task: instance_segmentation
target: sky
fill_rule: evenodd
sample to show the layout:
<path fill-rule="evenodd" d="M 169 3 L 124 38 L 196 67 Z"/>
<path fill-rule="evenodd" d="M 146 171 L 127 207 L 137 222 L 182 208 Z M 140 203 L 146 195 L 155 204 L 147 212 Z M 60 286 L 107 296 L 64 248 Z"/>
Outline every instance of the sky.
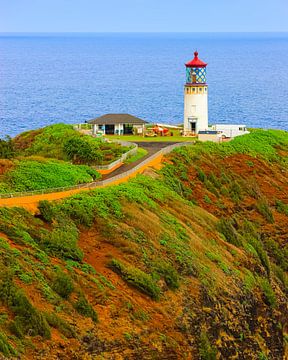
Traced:
<path fill-rule="evenodd" d="M 288 32 L 288 0 L 0 0 L 0 32 L 245 32 Z"/>

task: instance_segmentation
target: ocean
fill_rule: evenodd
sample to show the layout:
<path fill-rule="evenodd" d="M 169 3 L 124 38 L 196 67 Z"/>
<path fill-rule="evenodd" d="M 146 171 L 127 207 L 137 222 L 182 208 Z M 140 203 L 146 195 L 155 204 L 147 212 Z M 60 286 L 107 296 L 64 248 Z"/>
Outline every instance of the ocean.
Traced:
<path fill-rule="evenodd" d="M 199 58 L 208 63 L 207 72 L 207 82 L 209 86 L 209 123 L 243 123 L 250 127 L 275 128 L 288 130 L 288 33 L 166 33 L 102 34 L 0 34 L 0 137 L 7 135 L 13 136 L 20 132 L 60 122 L 69 123 L 83 122 L 106 113 L 129 113 L 152 122 L 178 124 L 183 122 L 183 86 L 185 82 L 185 63 L 193 58 L 193 53 L 197 49 L 199 53 Z"/>

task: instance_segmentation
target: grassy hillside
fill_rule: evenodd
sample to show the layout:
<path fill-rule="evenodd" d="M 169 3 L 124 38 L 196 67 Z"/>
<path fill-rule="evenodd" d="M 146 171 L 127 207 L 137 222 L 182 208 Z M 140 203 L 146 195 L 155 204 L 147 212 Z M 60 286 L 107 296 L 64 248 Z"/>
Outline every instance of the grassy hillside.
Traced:
<path fill-rule="evenodd" d="M 22 354 L 23 358 L 102 359 L 187 359 L 282 359 L 287 354 L 288 234 L 287 173 L 288 136 L 286 132 L 258 131 L 223 145 L 204 144 L 178 149 L 168 156 L 165 165 L 160 172 L 151 171 L 119 186 L 85 192 L 60 202 L 40 202 L 38 215 L 33 216 L 21 208 L 0 208 L 0 350 L 6 357 Z"/>
<path fill-rule="evenodd" d="M 112 143 L 106 143 L 102 140 L 81 134 L 73 129 L 72 125 L 60 124 L 55 124 L 44 128 L 26 132 L 19 135 L 12 139 L 0 139 L 0 193 L 5 193 L 63 187 L 82 183 L 91 182 L 101 176 L 89 166 L 110 163 L 118 158 L 129 149 L 118 144 Z"/>
<path fill-rule="evenodd" d="M 23 156 L 28 156 L 33 155 L 62 160 L 71 160 L 76 164 L 99 165 L 111 162 L 120 157 L 122 153 L 128 151 L 128 149 L 117 144 L 113 143 L 106 143 L 101 139 L 92 137 L 88 135 L 84 135 L 73 129 L 72 125 L 63 124 L 59 124 L 51 125 L 41 129 L 29 131 L 21 134 L 14 138 L 13 142 L 16 153 Z"/>

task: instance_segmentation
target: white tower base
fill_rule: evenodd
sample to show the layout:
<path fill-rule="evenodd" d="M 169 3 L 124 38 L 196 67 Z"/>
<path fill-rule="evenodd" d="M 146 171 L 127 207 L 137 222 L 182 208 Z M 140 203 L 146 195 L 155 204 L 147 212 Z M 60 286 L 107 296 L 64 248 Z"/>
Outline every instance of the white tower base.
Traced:
<path fill-rule="evenodd" d="M 186 84 L 184 88 L 184 136 L 190 136 L 196 135 L 200 131 L 208 130 L 208 86 L 203 84 Z"/>

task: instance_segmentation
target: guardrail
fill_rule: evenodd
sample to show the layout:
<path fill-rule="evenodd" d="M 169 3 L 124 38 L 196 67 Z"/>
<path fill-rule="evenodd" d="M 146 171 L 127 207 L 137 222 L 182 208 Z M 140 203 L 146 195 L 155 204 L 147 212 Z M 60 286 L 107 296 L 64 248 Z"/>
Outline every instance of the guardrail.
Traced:
<path fill-rule="evenodd" d="M 96 181 L 89 183 L 85 183 L 71 186 L 55 188 L 28 191 L 24 192 L 20 192 L 5 194 L 0 194 L 0 198 L 4 199 L 7 198 L 18 198 L 26 196 L 40 195 L 52 193 L 63 192 L 72 190 L 83 189 L 93 189 L 98 187 L 102 187 L 121 179 L 132 175 L 144 166 L 152 161 L 161 155 L 164 155 L 179 147 L 195 144 L 190 142 L 184 142 L 182 143 L 177 143 L 166 147 L 160 150 L 143 161 L 131 169 L 125 172 L 105 180 Z"/>

